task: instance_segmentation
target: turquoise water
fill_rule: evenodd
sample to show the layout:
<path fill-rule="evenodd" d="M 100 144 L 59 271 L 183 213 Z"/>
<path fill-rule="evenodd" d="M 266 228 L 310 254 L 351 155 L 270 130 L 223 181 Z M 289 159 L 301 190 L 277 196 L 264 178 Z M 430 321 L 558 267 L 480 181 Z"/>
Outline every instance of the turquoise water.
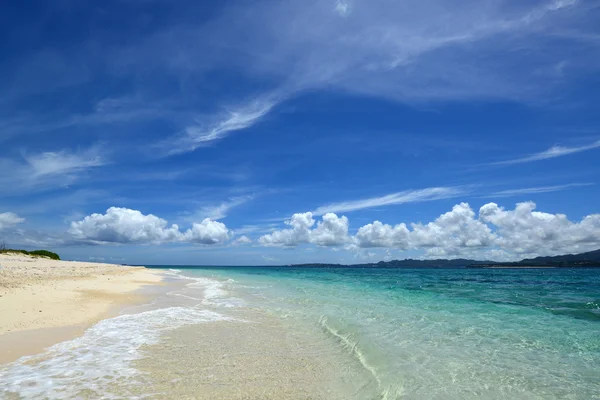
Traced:
<path fill-rule="evenodd" d="M 125 311 L 122 315 L 99 322 L 78 338 L 52 346 L 42 354 L 24 358 L 0 367 L 0 399 L 161 398 L 181 398 L 178 393 L 194 393 L 198 381 L 207 381 L 219 369 L 197 368 L 198 357 L 205 357 L 200 336 L 225 320 L 248 325 L 277 320 L 275 331 L 261 330 L 272 338 L 292 338 L 294 360 L 316 367 L 326 366 L 334 396 L 345 400 L 440 399 L 600 399 L 600 269 L 489 269 L 261 268 L 162 267 L 169 283 L 151 303 Z M 240 353 L 277 365 L 280 356 L 276 349 L 251 344 Z M 305 389 L 321 383 L 310 375 L 296 375 L 297 381 L 286 381 L 288 390 L 301 383 Z M 264 336 L 256 335 L 247 342 L 263 344 Z M 231 323 L 232 337 L 244 330 Z M 226 357 L 230 349 L 222 348 L 216 358 Z M 252 371 L 230 369 L 251 373 L 237 380 L 252 379 Z M 156 371 L 144 360 L 158 361 Z M 309 398 L 332 398 L 316 395 Z"/>
<path fill-rule="evenodd" d="M 182 275 L 215 279 L 220 282 L 219 290 L 233 298 L 242 298 L 246 306 L 262 309 L 298 324 L 316 327 L 363 366 L 365 373 L 371 375 L 376 384 L 372 398 L 412 398 L 561 399 L 600 399 L 600 269 L 398 269 L 354 268 L 313 269 L 309 268 L 204 268 L 182 269 Z"/>

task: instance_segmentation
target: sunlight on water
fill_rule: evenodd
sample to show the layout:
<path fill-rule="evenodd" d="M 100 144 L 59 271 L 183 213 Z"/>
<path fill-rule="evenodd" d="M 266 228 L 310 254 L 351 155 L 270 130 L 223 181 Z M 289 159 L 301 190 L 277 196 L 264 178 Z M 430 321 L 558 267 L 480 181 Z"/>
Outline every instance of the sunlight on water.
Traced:
<path fill-rule="evenodd" d="M 223 279 L 234 278 L 237 282 L 226 286 L 243 294 L 249 304 L 302 324 L 316 326 L 362 365 L 377 381 L 379 398 L 513 398 L 532 399 L 565 398 L 583 399 L 600 398 L 600 308 L 600 270 L 478 270 L 454 269 L 436 270 L 376 269 L 332 269 L 326 270 L 281 268 L 277 269 L 238 268 L 187 270 L 183 273 Z"/>
<path fill-rule="evenodd" d="M 79 338 L 53 346 L 44 354 L 23 358 L 0 369 L 0 396 L 19 398 L 202 398 L 237 397 L 241 393 L 261 398 L 363 399 L 600 399 L 600 271 L 595 269 L 557 270 L 396 269 L 198 268 L 179 268 L 168 271 L 188 279 L 141 310 L 98 323 Z"/>

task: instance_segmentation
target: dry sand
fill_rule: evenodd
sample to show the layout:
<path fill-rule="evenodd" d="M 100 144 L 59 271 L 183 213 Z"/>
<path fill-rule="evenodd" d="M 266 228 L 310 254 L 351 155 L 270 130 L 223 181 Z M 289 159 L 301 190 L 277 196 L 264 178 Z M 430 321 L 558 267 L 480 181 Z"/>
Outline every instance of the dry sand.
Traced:
<path fill-rule="evenodd" d="M 18 254 L 0 254 L 0 363 L 10 362 L 23 355 L 34 354 L 55 343 L 77 336 L 94 323 L 115 313 L 122 306 L 142 303 L 147 299 L 136 291 L 146 285 L 160 284 L 162 273 L 141 267 L 130 267 L 111 264 L 59 261 Z"/>

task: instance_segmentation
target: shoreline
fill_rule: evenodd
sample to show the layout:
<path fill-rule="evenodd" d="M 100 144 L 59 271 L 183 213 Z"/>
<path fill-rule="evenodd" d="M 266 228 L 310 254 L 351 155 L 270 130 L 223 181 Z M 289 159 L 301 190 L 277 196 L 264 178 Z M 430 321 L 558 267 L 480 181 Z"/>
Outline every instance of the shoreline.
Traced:
<path fill-rule="evenodd" d="M 133 392 L 117 392 L 117 396 L 132 397 L 155 393 L 150 398 L 171 399 L 192 398 L 201 400 L 222 399 L 310 399 L 345 400 L 361 398 L 374 398 L 379 393 L 376 380 L 342 345 L 313 326 L 299 326 L 297 321 L 293 322 L 261 310 L 243 307 L 229 312 L 230 319 L 183 326 L 166 333 L 158 343 L 142 348 L 146 356 L 135 361 L 133 367 L 140 371 L 145 380 L 143 385 L 133 388 Z"/>
<path fill-rule="evenodd" d="M 21 357 L 40 353 L 45 349 L 55 344 L 81 336 L 90 327 L 101 320 L 116 316 L 125 308 L 146 303 L 153 298 L 149 293 L 145 293 L 144 288 L 164 285 L 163 281 L 164 271 L 148 269 L 144 267 L 133 267 L 110 264 L 52 260 L 16 254 L 1 254 L 0 259 L 0 348 L 0 365 L 15 361 Z"/>

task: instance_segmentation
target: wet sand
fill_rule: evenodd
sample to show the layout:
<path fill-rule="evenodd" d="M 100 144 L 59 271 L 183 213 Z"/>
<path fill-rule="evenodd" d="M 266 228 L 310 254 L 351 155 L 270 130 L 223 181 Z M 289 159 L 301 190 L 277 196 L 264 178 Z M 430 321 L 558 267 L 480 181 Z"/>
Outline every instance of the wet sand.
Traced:
<path fill-rule="evenodd" d="M 287 326 L 278 318 L 247 309 L 238 315 L 247 321 L 222 321 L 184 327 L 169 333 L 160 344 L 143 348 L 146 357 L 136 362 L 136 368 L 145 373 L 144 393 L 155 393 L 154 399 L 312 399 L 336 400 L 361 398 L 361 393 L 376 389 L 376 384 L 365 372 L 358 362 L 350 357 L 339 345 L 324 337 L 295 331 L 291 326 Z"/>
<path fill-rule="evenodd" d="M 110 264 L 59 261 L 16 254 L 1 254 L 0 259 L 0 338 L 0 364 L 13 361 L 21 356 L 39 353 L 48 346 L 80 335 L 90 326 L 102 319 L 115 315 L 118 309 L 130 305 L 141 304 L 149 299 L 141 294 L 137 290 L 147 285 L 159 285 L 163 276 L 160 272 L 146 269 L 142 267 L 128 267 Z"/>

